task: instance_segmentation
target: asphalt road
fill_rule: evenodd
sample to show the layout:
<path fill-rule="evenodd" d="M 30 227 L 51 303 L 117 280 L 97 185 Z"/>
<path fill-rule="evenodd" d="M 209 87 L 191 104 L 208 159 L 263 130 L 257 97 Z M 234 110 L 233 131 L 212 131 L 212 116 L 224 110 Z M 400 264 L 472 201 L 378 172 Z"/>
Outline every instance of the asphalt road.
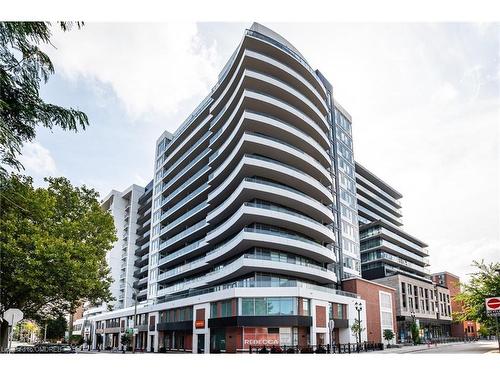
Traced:
<path fill-rule="evenodd" d="M 496 341 L 491 342 L 483 341 L 482 342 L 468 343 L 463 343 L 451 345 L 445 345 L 434 348 L 418 351 L 407 353 L 410 354 L 484 354 L 499 348 Z"/>

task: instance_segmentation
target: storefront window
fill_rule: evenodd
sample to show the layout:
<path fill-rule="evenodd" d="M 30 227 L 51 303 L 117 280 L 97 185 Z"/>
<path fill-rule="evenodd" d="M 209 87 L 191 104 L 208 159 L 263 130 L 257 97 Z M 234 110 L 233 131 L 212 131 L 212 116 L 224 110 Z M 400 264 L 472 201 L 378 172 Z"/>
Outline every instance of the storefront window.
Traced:
<path fill-rule="evenodd" d="M 303 299 L 302 303 L 303 305 L 303 314 L 304 316 L 308 316 L 310 315 L 309 310 L 309 299 Z"/>
<path fill-rule="evenodd" d="M 212 302 L 210 306 L 211 306 L 211 318 L 216 318 L 217 316 L 217 304 L 216 302 Z"/>
<path fill-rule="evenodd" d="M 280 304 L 280 314 L 283 315 L 294 315 L 294 299 L 292 298 L 289 298 L 285 299 L 281 299 Z"/>
<path fill-rule="evenodd" d="M 255 314 L 254 303 L 254 299 L 252 298 L 243 298 L 242 301 L 242 315 L 245 316 L 252 316 L 257 314 Z"/>
<path fill-rule="evenodd" d="M 227 301 L 222 301 L 221 305 L 221 317 L 227 317 L 232 316 L 232 307 L 231 300 L 225 300 Z"/>
<path fill-rule="evenodd" d="M 266 298 L 242 298 L 242 316 L 255 316 L 278 315 L 297 315 L 297 298 L 291 297 L 270 297 Z M 308 315 L 308 307 L 307 311 L 303 314 Z M 308 300 L 307 302 L 307 308 L 308 306 Z"/>
<path fill-rule="evenodd" d="M 267 310 L 266 299 L 264 298 L 255 298 L 255 314 L 256 316 L 260 316 L 267 315 Z"/>
<path fill-rule="evenodd" d="M 268 298 L 267 301 L 268 312 L 267 315 L 279 315 L 280 313 L 280 299 L 278 298 Z"/>

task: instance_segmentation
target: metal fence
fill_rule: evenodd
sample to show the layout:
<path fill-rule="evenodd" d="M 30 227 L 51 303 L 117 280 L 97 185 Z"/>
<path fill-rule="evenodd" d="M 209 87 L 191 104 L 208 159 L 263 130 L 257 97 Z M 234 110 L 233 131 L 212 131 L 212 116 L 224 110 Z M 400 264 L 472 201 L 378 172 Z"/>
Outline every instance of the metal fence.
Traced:
<path fill-rule="evenodd" d="M 385 349 L 383 343 L 365 342 L 361 344 L 354 344 L 348 343 L 344 344 L 328 345 L 288 346 L 249 346 L 249 354 L 348 354 L 381 350 Z"/>

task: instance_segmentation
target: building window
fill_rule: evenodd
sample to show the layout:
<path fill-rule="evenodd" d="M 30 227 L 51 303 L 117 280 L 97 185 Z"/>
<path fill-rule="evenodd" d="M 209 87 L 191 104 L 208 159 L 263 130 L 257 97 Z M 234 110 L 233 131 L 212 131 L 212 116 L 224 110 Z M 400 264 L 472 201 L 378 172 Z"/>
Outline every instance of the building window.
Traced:
<path fill-rule="evenodd" d="M 242 298 L 242 316 L 258 316 L 281 315 L 297 315 L 297 298 L 289 297 L 269 297 L 265 298 Z M 309 310 L 308 303 L 310 302 L 306 299 L 307 306 L 303 305 L 303 309 L 307 311 L 307 315 Z"/>

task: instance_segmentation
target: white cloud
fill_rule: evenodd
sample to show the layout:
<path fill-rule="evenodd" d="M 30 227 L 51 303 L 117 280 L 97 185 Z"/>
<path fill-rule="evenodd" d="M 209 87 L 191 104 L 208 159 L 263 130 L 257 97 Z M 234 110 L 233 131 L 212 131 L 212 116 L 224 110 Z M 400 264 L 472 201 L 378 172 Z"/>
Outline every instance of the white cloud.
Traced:
<path fill-rule="evenodd" d="M 444 243 L 435 243 L 430 252 L 431 271 L 434 272 L 448 271 L 461 277 L 462 282 L 468 281 L 470 274 L 477 270 L 472 265 L 473 260 L 479 261 L 484 260 L 487 264 L 493 262 L 499 262 L 499 257 L 500 241 L 496 240 L 475 239 L 473 240 L 456 244 Z"/>
<path fill-rule="evenodd" d="M 23 146 L 22 153 L 19 158 L 19 159 L 25 168 L 25 172 L 30 175 L 41 176 L 45 177 L 46 176 L 53 175 L 57 173 L 56 163 L 51 155 L 50 151 L 37 142 L 32 143 L 27 143 Z"/>
<path fill-rule="evenodd" d="M 458 91 L 451 83 L 447 82 L 442 82 L 436 90 L 431 97 L 431 101 L 439 105 L 445 105 L 451 102 L 456 99 L 458 95 Z"/>
<path fill-rule="evenodd" d="M 57 70 L 71 79 L 96 79 L 102 83 L 110 85 L 131 116 L 135 118 L 154 116 L 168 116 L 177 112 L 181 103 L 190 98 L 207 94 L 210 88 L 216 81 L 216 45 L 206 46 L 201 42 L 196 23 L 170 24 L 105 24 L 87 23 L 82 29 L 55 33 L 53 42 L 57 49 L 49 51 Z"/>

